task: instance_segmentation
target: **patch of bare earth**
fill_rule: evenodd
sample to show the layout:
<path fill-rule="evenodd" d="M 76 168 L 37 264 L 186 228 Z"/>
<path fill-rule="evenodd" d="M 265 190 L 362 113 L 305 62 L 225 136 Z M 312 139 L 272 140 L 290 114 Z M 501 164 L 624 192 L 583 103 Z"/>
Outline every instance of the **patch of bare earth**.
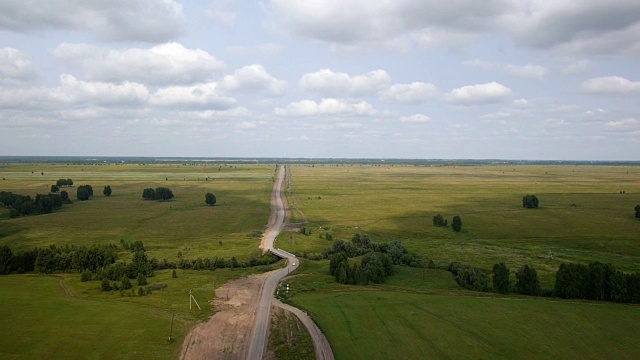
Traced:
<path fill-rule="evenodd" d="M 212 301 L 215 313 L 211 318 L 195 327 L 184 339 L 181 354 L 181 359 L 189 360 L 202 359 L 245 359 L 251 333 L 262 286 L 270 273 L 253 275 L 226 283 L 216 290 L 216 298 Z"/>

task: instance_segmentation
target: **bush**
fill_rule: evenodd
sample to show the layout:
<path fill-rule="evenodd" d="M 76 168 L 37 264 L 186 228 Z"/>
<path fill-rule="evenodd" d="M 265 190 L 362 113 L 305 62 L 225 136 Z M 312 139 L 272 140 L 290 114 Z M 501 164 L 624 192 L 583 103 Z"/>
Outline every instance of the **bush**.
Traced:
<path fill-rule="evenodd" d="M 508 293 L 510 286 L 510 278 L 509 280 L 510 273 L 509 269 L 504 263 L 500 263 L 493 266 L 493 291 L 500 293 Z"/>
<path fill-rule="evenodd" d="M 138 296 L 144 296 L 145 294 L 145 292 L 143 288 L 141 287 L 139 287 L 138 290 Z"/>
<path fill-rule="evenodd" d="M 172 274 L 172 278 L 176 278 L 178 277 L 177 274 L 176 270 L 174 269 L 173 268 Z"/>
<path fill-rule="evenodd" d="M 433 217 L 433 225 L 435 226 L 442 227 L 446 227 L 448 226 L 448 222 L 441 214 L 437 214 L 437 215 Z"/>
<path fill-rule="evenodd" d="M 457 215 L 453 217 L 451 227 L 452 225 L 452 229 L 456 232 L 460 232 L 462 227 L 462 222 L 460 216 L 457 216 Z"/>
<path fill-rule="evenodd" d="M 156 283 L 148 286 L 148 289 L 151 290 L 157 291 L 162 290 L 169 286 L 165 283 Z"/>
<path fill-rule="evenodd" d="M 517 292 L 524 295 L 530 295 L 535 296 L 539 295 L 540 291 L 540 286 L 536 270 L 531 266 L 525 265 L 516 272 L 516 279 L 517 277 L 516 286 Z"/>
<path fill-rule="evenodd" d="M 138 286 L 143 286 L 148 284 L 146 276 L 142 273 L 139 273 L 137 276 L 137 282 Z"/>
<path fill-rule="evenodd" d="M 86 270 L 82 272 L 81 277 L 81 282 L 85 282 L 93 280 L 92 279 L 92 273 L 88 270 Z"/>
<path fill-rule="evenodd" d="M 455 262 L 454 262 L 449 265 L 449 271 L 455 275 L 456 282 L 462 287 L 466 289 L 477 291 L 487 292 L 489 288 L 488 285 L 488 276 L 481 270 L 472 266 Z"/>
<path fill-rule="evenodd" d="M 126 276 L 122 276 L 121 281 L 121 288 L 126 290 L 127 289 L 131 289 L 132 287 L 132 285 L 130 279 L 125 275 Z"/>
<path fill-rule="evenodd" d="M 536 195 L 528 195 L 524 196 L 522 201 L 523 205 L 523 207 L 530 209 L 538 208 L 539 204 L 539 201 Z"/>
<path fill-rule="evenodd" d="M 101 287 L 102 291 L 109 291 L 111 290 L 111 286 L 110 282 L 107 278 L 103 278 L 102 280 Z"/>

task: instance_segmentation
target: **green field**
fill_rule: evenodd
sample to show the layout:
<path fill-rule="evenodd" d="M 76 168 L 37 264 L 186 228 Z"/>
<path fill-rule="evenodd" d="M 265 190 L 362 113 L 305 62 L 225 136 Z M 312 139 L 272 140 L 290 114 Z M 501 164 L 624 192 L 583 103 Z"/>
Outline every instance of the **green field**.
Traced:
<path fill-rule="evenodd" d="M 623 271 L 640 271 L 640 221 L 634 218 L 633 207 L 640 202 L 640 168 L 619 166 L 459 166 L 425 167 L 403 166 L 317 165 L 313 166 L 292 166 L 293 189 L 300 208 L 309 220 L 310 236 L 288 232 L 279 236 L 277 246 L 299 254 L 318 253 L 332 244 L 324 236 L 330 232 L 335 238 L 350 239 L 356 232 L 368 234 L 377 242 L 401 241 L 411 250 L 441 266 L 457 261 L 480 267 L 489 273 L 494 263 L 504 261 L 511 269 L 512 282 L 515 270 L 525 264 L 532 264 L 538 271 L 543 288 L 553 288 L 555 271 L 562 262 L 610 262 Z M 304 261 L 300 270 L 302 275 L 289 280 L 292 289 L 289 301 L 308 310 L 326 334 L 338 358 L 605 358 L 639 358 L 637 336 L 640 332 L 640 310 L 638 306 L 470 292 L 460 289 L 449 271 L 396 267 L 396 273 L 383 284 L 364 287 L 338 285 L 328 273 L 328 261 Z M 432 217 L 438 213 L 451 220 L 454 214 L 462 216 L 463 232 L 432 226 Z M 540 200 L 540 209 L 528 210 L 522 207 L 522 196 L 535 193 Z"/>
<path fill-rule="evenodd" d="M 248 236 L 251 232 L 263 230 L 269 217 L 269 199 L 273 183 L 274 166 L 234 165 L 196 166 L 175 164 L 151 165 L 90 165 L 10 164 L 0 167 L 0 190 L 33 196 L 38 193 L 48 193 L 51 185 L 61 178 L 73 178 L 74 187 L 64 188 L 74 202 L 51 214 L 9 219 L 7 209 L 0 209 L 0 245 L 8 245 L 14 252 L 35 247 L 71 245 L 120 244 L 121 238 L 128 242 L 143 241 L 149 257 L 177 261 L 179 251 L 184 258 L 210 257 L 235 257 L 241 261 L 260 254 L 258 247 L 259 238 Z M 80 282 L 80 274 L 56 274 L 56 276 L 12 275 L 0 277 L 0 296 L 2 324 L 0 328 L 0 358 L 91 358 L 100 359 L 125 358 L 176 359 L 184 337 L 191 327 L 212 315 L 212 306 L 208 303 L 214 298 L 214 289 L 227 281 L 262 269 L 247 269 L 204 271 L 178 271 L 178 279 L 172 278 L 170 271 L 157 271 L 154 277 L 148 278 L 149 284 L 166 283 L 168 288 L 143 297 L 122 296 L 118 291 L 100 292 L 100 281 Z M 170 187 L 176 198 L 168 202 L 145 201 L 141 197 L 144 187 Z M 76 186 L 90 184 L 94 189 L 94 198 L 85 202 L 76 201 Z M 204 310 L 189 310 L 189 293 L 191 289 Z M 207 192 L 215 193 L 218 203 L 212 207 L 205 206 L 204 197 Z M 168 341 L 171 319 L 176 313 L 172 342 Z M 101 190 L 109 184 L 113 191 L 112 197 L 104 197 Z M 120 260 L 129 260 L 132 253 L 120 248 Z M 59 283 L 62 278 L 74 296 L 67 296 Z"/>
<path fill-rule="evenodd" d="M 0 324 L 0 359 L 38 359 L 42 358 L 61 359 L 135 359 L 139 358 L 160 359 L 178 359 L 183 339 L 192 326 L 212 315 L 212 308 L 208 303 L 214 296 L 213 278 L 217 287 L 229 280 L 249 274 L 251 270 L 238 269 L 234 270 L 220 270 L 212 271 L 177 271 L 178 278 L 172 278 L 169 270 L 155 272 L 156 276 L 148 279 L 150 284 L 161 283 L 167 284 L 166 288 L 143 297 L 121 295 L 118 291 L 101 292 L 99 281 L 81 282 L 78 274 L 44 275 L 12 275 L 0 277 L 0 304 L 0 316 L 3 320 Z M 189 293 L 190 289 L 203 310 L 189 309 Z M 173 328 L 173 341 L 168 341 L 173 313 L 175 316 Z M 73 295 L 66 294 L 61 285 L 62 280 Z"/>
<path fill-rule="evenodd" d="M 258 254 L 256 239 L 248 236 L 251 231 L 263 229 L 269 217 L 269 197 L 273 184 L 274 166 L 184 166 L 173 164 L 168 165 L 108 165 L 102 166 L 78 165 L 74 166 L 54 165 L 18 165 L 0 167 L 0 178 L 6 178 L 0 184 L 0 190 L 33 196 L 37 193 L 48 193 L 51 185 L 61 178 L 72 178 L 75 186 L 61 189 L 67 191 L 74 202 L 51 214 L 3 220 L 0 224 L 0 245 L 9 245 L 13 250 L 48 245 L 119 243 L 121 238 L 129 242 L 140 240 L 144 242 L 149 256 L 177 261 L 179 250 L 186 259 L 201 256 L 238 257 L 242 259 Z M 170 187 L 176 198 L 168 202 L 145 201 L 141 197 L 143 188 Z M 85 202 L 75 201 L 76 186 L 90 184 L 94 189 L 94 198 Z M 215 207 L 205 206 L 204 197 L 208 191 L 216 195 L 218 203 Z M 109 184 L 113 190 L 112 197 L 102 196 L 102 188 Z M 8 211 L 3 209 L 0 213 L 0 218 L 8 218 Z"/>

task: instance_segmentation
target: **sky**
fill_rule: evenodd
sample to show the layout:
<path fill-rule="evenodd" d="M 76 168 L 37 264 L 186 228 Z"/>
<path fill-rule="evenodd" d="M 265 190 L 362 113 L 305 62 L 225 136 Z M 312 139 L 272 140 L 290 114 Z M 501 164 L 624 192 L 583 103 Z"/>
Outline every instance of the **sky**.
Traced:
<path fill-rule="evenodd" d="M 575 160 L 640 160 L 640 0 L 446 0 L 323 0 L 214 0 L 1 0 L 0 5 L 0 155 L 113 156 L 377 158 Z"/>

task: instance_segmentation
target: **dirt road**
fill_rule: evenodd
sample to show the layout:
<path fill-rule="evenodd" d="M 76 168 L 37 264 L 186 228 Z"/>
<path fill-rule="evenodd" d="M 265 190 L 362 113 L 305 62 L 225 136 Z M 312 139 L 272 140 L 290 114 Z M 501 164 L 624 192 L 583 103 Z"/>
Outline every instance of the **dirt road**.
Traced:
<path fill-rule="evenodd" d="M 270 273 L 270 277 L 266 279 L 259 295 L 260 301 L 256 310 L 254 328 L 251 337 L 247 359 L 262 359 L 265 352 L 271 307 L 276 288 L 281 279 L 297 268 L 298 259 L 281 251 L 276 251 L 279 256 L 287 258 L 287 267 Z M 285 221 L 285 209 L 282 190 L 285 177 L 285 167 L 282 165 L 271 195 L 271 215 L 268 228 L 261 242 L 260 248 L 264 251 L 273 250 L 273 242 L 282 229 Z M 332 351 L 326 338 L 309 317 L 303 312 L 297 309 L 299 311 L 292 311 L 308 329 L 313 341 L 317 359 L 333 359 Z M 287 308 L 282 307 L 286 310 L 296 309 L 292 307 Z"/>

